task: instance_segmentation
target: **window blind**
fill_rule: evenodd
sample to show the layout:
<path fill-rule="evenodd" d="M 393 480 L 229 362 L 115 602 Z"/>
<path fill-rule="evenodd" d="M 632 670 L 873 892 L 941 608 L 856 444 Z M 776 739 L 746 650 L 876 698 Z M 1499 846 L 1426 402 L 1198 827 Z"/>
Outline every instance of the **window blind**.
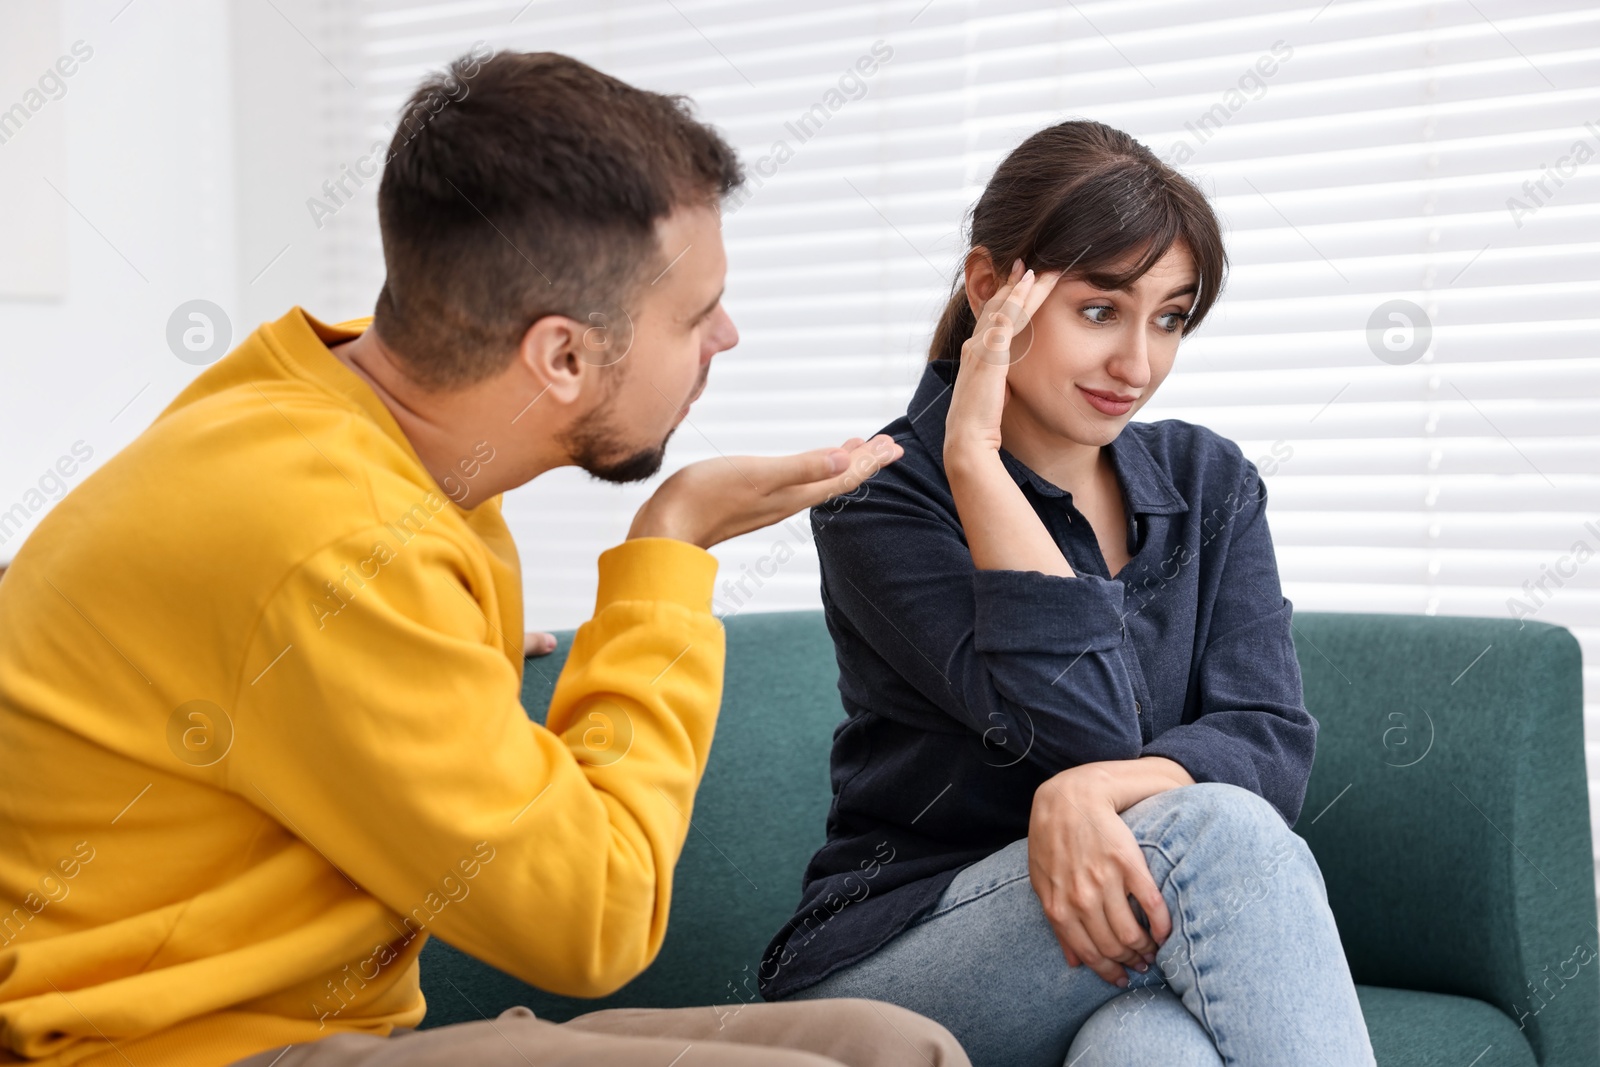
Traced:
<path fill-rule="evenodd" d="M 579 11 L 550 1 L 371 2 L 333 28 L 351 86 L 331 78 L 330 172 L 390 130 L 403 97 L 426 71 L 473 47 L 564 51 L 644 88 L 690 94 L 745 158 L 751 183 L 724 214 L 730 268 L 726 301 L 743 342 L 716 360 L 708 389 L 674 439 L 666 469 L 706 457 L 798 450 L 870 433 L 905 410 L 961 253 L 961 221 L 1000 158 L 1030 132 L 1069 117 L 1090 117 L 1126 130 L 1202 183 L 1225 224 L 1233 272 L 1206 327 L 1183 343 L 1174 372 L 1140 417 L 1198 421 L 1237 441 L 1263 469 L 1286 593 L 1299 608 L 1527 617 L 1567 625 L 1584 645 L 1590 768 L 1600 768 L 1600 185 L 1600 9 L 1567 0 L 1002 2 L 690 0 L 591 3 Z M 650 486 L 611 488 L 564 470 L 506 496 L 506 510 L 522 551 L 529 626 L 571 626 L 591 609 L 597 549 L 619 540 Z M 723 545 L 717 604 L 724 613 L 816 606 L 816 557 L 802 520 Z M 331 314 L 367 314 L 382 276 L 371 183 L 328 225 L 339 250 L 326 292 Z"/>

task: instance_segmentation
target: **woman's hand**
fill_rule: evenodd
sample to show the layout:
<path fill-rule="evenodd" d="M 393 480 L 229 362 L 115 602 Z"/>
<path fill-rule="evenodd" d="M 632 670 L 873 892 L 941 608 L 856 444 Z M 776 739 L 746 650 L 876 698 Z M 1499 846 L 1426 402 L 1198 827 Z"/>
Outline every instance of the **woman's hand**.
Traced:
<path fill-rule="evenodd" d="M 1155 961 L 1156 948 L 1171 934 L 1171 916 L 1131 830 L 1120 817 L 1115 791 L 1104 779 L 1103 764 L 1088 764 L 1062 772 L 1045 781 L 1035 793 L 1028 833 L 1030 881 L 1071 967 L 1083 963 L 1108 982 L 1127 987 L 1124 965 L 1143 972 Z M 1149 932 L 1139 924 L 1128 898 L 1136 898 L 1150 924 Z"/>
<path fill-rule="evenodd" d="M 946 426 L 945 454 L 947 462 L 998 451 L 1001 446 L 1001 422 L 1006 399 L 1009 365 L 1017 357 L 1012 351 L 1012 340 L 1027 327 L 1033 314 L 1059 281 L 1060 271 L 1036 277 L 1031 269 L 1024 273 L 1020 258 L 1013 265 L 1010 277 L 981 308 L 973 334 L 963 345 Z"/>
<path fill-rule="evenodd" d="M 1060 275 L 1055 271 L 1036 280 L 1031 271 L 1023 273 L 1020 258 L 1013 266 L 1011 278 L 986 302 L 972 336 L 963 346 L 946 421 L 943 465 L 976 569 L 1033 571 L 1068 578 L 1075 573 L 1001 460 L 1002 417 L 1005 406 L 1012 340 L 1053 288 Z"/>

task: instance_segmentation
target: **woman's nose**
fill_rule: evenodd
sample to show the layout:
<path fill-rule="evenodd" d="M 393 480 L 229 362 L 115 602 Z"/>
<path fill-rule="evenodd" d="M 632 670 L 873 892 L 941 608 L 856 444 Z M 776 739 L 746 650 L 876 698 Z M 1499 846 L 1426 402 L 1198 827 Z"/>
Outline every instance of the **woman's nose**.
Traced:
<path fill-rule="evenodd" d="M 1108 365 L 1108 371 L 1117 379 L 1133 389 L 1143 389 L 1151 378 L 1148 344 L 1141 331 L 1122 340 Z"/>

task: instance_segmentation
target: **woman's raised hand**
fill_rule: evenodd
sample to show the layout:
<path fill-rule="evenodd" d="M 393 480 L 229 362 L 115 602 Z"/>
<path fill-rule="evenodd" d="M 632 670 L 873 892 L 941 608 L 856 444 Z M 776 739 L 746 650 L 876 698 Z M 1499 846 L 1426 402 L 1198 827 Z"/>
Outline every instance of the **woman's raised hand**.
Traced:
<path fill-rule="evenodd" d="M 946 426 L 945 453 L 997 452 L 1001 446 L 1001 419 L 1006 399 L 1009 365 L 1021 356 L 1012 352 L 1013 339 L 1029 325 L 1033 314 L 1054 288 L 1061 275 L 1053 271 L 1037 277 L 1031 269 L 1024 272 L 1021 258 L 1014 262 L 1010 275 L 979 312 L 973 334 L 963 345 Z"/>
<path fill-rule="evenodd" d="M 1064 577 L 1075 575 L 1061 550 L 1001 461 L 1002 417 L 1008 393 L 1009 364 L 1023 355 L 1012 352 L 1012 342 L 1059 280 L 1060 271 L 1037 278 L 1018 259 L 1007 282 L 1001 285 L 980 311 L 972 336 L 963 344 L 947 417 L 943 456 L 945 471 L 975 567 L 980 570 L 1022 570 Z"/>

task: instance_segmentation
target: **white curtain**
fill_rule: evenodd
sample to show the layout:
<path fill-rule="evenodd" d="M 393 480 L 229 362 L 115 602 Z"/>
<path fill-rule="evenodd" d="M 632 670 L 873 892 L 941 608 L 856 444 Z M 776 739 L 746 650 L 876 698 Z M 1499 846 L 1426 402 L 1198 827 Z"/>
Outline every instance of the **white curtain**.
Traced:
<path fill-rule="evenodd" d="M 1591 768 L 1600 760 L 1600 284 L 1600 9 L 1568 0 L 1315 0 L 1117 0 L 1110 2 L 654 0 L 590 3 L 372 1 L 340 27 L 360 107 L 331 119 L 329 174 L 391 130 L 397 106 L 423 73 L 473 46 L 566 52 L 644 88 L 690 94 L 744 156 L 752 181 L 724 221 L 730 264 L 726 305 L 743 332 L 742 344 L 717 358 L 708 390 L 674 440 L 667 468 L 714 455 L 797 450 L 870 433 L 902 412 L 923 366 L 928 338 L 960 259 L 962 219 L 998 160 L 1027 134 L 1068 117 L 1091 117 L 1128 131 L 1201 182 L 1225 222 L 1233 268 L 1224 297 L 1142 417 L 1199 421 L 1236 440 L 1265 472 L 1285 590 L 1298 608 L 1530 617 L 1571 627 L 1585 647 Z M 507 496 L 507 511 L 523 553 L 529 626 L 574 625 L 591 607 L 596 551 L 620 539 L 647 486 L 617 490 L 564 471 Z M 720 607 L 729 612 L 816 606 L 816 558 L 801 522 L 724 545 Z M 371 185 L 334 221 L 339 269 L 329 280 L 330 312 L 366 314 L 381 277 Z"/>

